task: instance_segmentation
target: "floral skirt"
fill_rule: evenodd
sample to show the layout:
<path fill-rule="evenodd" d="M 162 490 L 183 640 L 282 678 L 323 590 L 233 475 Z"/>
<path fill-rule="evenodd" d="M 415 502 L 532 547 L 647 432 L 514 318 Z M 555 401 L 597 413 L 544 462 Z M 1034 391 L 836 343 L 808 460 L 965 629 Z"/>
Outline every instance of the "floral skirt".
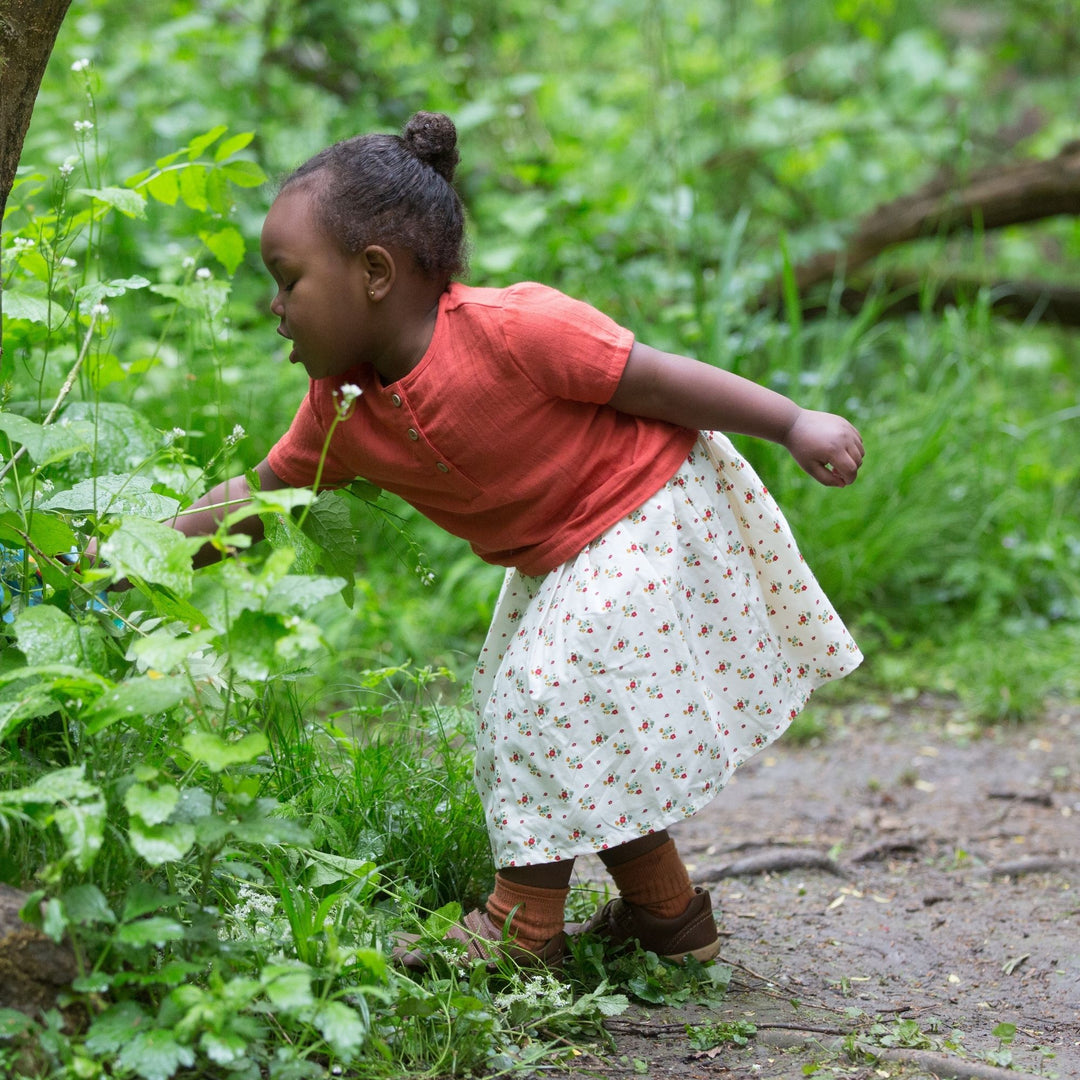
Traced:
<path fill-rule="evenodd" d="M 722 434 L 704 433 L 674 477 L 643 504 L 561 566 L 542 576 L 508 570 L 472 684 L 478 718 L 476 778 L 497 867 L 551 862 L 616 846 L 689 817 L 716 796 L 735 768 L 785 731 L 817 685 L 853 671 L 863 657 L 804 561 L 778 506 L 747 462 Z"/>

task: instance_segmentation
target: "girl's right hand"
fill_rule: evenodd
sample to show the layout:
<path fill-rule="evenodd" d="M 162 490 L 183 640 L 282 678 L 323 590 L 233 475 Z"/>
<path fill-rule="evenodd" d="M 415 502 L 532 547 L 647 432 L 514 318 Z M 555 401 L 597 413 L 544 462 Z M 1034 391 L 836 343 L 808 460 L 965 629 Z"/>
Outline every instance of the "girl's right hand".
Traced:
<path fill-rule="evenodd" d="M 843 487 L 854 482 L 864 457 L 864 448 L 858 430 L 843 417 L 834 414 L 802 409 L 783 438 L 783 444 L 803 470 L 824 485 Z"/>

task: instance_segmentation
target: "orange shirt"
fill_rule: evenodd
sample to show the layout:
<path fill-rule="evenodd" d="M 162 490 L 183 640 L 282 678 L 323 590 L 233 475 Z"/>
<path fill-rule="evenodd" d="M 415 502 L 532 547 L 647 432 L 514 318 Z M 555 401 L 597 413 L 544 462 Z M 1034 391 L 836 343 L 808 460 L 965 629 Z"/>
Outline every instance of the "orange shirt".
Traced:
<path fill-rule="evenodd" d="M 594 308 L 541 285 L 526 283 L 499 290 L 453 284 L 441 299 L 433 340 L 419 364 L 404 377 L 386 386 L 366 363 L 339 377 L 314 380 L 289 429 L 268 454 L 271 469 L 286 483 L 297 488 L 313 484 L 336 411 L 336 395 L 342 385 L 355 384 L 363 392 L 332 434 L 321 476 L 322 487 L 343 486 L 360 477 L 400 496 L 446 530 L 467 540 L 482 559 L 533 574 L 545 573 L 568 559 L 640 504 L 676 472 L 696 439 L 695 431 L 619 412 L 606 404 L 619 384 L 634 336 Z"/>

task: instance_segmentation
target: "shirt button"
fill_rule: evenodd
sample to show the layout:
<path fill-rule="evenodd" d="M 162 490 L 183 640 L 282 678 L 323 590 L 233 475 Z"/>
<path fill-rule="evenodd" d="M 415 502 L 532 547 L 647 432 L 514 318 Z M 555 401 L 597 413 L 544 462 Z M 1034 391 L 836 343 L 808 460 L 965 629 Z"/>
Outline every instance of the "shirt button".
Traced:
<path fill-rule="evenodd" d="M 416 441 L 419 439 L 419 434 L 416 429 L 410 427 L 407 431 L 407 435 L 411 440 Z"/>
<path fill-rule="evenodd" d="M 441 462 L 437 462 L 436 467 L 440 472 L 445 473 L 449 473 L 449 467 L 446 463 L 439 461 Z"/>
<path fill-rule="evenodd" d="M 401 408 L 402 400 L 399 394 L 393 393 L 390 398 L 392 405 L 397 408 Z"/>

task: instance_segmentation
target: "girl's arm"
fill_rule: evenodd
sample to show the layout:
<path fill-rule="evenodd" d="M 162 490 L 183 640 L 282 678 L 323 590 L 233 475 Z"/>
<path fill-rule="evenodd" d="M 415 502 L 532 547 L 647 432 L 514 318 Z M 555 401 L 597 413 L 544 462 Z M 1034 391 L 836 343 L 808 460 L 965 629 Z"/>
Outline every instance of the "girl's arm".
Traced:
<path fill-rule="evenodd" d="M 805 410 L 786 397 L 732 373 L 689 358 L 663 352 L 637 342 L 633 346 L 621 380 L 609 404 L 620 411 L 700 430 L 717 430 L 768 439 L 784 446 L 807 473 L 826 486 L 846 486 L 854 481 L 864 456 L 862 440 L 854 426 L 842 417 L 828 413 Z"/>
<path fill-rule="evenodd" d="M 175 517 L 171 524 L 187 537 L 208 536 L 215 534 L 223 518 L 249 500 L 251 492 L 246 478 L 241 476 L 227 480 L 217 485 Z M 289 486 L 276 475 L 265 459 L 255 469 L 260 481 L 260 488 L 264 491 L 278 490 Z M 236 528 L 257 540 L 262 539 L 263 529 L 261 517 L 253 515 L 236 524 Z M 198 567 L 221 557 L 209 543 L 196 554 L 194 561 Z"/>

